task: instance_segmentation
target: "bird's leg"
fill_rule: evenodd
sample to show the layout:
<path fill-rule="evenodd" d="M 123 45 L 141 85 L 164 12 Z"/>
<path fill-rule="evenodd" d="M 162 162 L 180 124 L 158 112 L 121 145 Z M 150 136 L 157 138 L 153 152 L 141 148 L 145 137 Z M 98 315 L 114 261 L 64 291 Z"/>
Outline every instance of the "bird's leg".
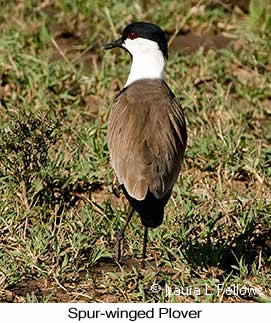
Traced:
<path fill-rule="evenodd" d="M 128 218 L 123 228 L 119 232 L 117 236 L 117 248 L 116 257 L 118 262 L 122 261 L 121 260 L 122 255 L 123 251 L 123 243 L 125 230 L 127 227 L 134 213 L 135 209 L 133 207 L 128 216 Z"/>
<path fill-rule="evenodd" d="M 145 265 L 146 253 L 148 238 L 148 227 L 145 227 L 144 230 L 144 237 L 143 244 L 142 259 L 142 266 L 144 269 Z"/>

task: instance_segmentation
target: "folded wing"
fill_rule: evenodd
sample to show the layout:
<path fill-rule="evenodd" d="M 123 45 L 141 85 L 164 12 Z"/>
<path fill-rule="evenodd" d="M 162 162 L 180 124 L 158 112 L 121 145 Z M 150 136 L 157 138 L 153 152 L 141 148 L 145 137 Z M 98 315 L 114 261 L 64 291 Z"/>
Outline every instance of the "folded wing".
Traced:
<path fill-rule="evenodd" d="M 131 197 L 137 200 L 144 200 L 149 191 L 158 199 L 163 199 L 172 188 L 179 174 L 186 146 L 187 136 L 184 115 L 181 107 L 174 95 L 164 81 L 160 80 L 141 80 L 135 82 L 130 86 L 122 91 L 116 98 L 114 102 L 109 120 L 108 133 L 109 148 L 112 165 L 120 183 L 124 185 L 127 192 Z"/>

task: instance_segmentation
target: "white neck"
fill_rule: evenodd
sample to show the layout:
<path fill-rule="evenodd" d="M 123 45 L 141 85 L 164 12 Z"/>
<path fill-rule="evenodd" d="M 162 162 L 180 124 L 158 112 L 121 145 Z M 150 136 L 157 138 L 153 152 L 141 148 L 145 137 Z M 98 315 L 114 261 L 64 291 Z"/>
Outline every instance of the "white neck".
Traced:
<path fill-rule="evenodd" d="M 132 55 L 132 63 L 130 71 L 125 87 L 129 86 L 129 85 L 138 80 L 143 79 L 163 79 L 163 72 L 165 64 L 165 60 L 163 54 L 156 43 L 152 41 L 141 38 L 136 39 L 132 40 L 127 39 L 125 42 L 125 46 L 129 51 Z"/>

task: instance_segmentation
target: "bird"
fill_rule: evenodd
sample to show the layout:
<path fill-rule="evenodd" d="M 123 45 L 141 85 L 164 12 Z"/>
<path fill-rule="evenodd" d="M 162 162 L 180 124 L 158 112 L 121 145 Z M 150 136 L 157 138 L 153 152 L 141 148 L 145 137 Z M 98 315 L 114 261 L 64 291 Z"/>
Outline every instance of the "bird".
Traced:
<path fill-rule="evenodd" d="M 164 215 L 164 209 L 171 195 L 173 186 L 179 175 L 187 144 L 187 130 L 185 117 L 182 107 L 164 79 L 164 69 L 168 56 L 168 47 L 165 34 L 159 26 L 148 22 L 132 22 L 124 28 L 119 39 L 105 45 L 104 49 L 122 48 L 131 55 L 131 64 L 129 76 L 124 86 L 114 99 L 108 121 L 108 131 L 107 135 L 110 158 L 112 166 L 125 195 L 131 206 L 131 210 L 123 228 L 119 233 L 117 240 L 117 259 L 120 263 L 122 256 L 122 247 L 125 231 L 135 211 L 139 214 L 144 230 L 142 258 L 142 263 L 145 264 L 148 238 L 148 229 L 156 228 L 162 224 Z"/>

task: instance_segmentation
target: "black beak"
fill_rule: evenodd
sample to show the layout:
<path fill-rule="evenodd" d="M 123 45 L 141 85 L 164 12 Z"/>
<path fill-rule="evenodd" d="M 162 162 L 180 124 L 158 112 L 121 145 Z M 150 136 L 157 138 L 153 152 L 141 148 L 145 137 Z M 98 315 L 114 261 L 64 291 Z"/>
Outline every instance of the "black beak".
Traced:
<path fill-rule="evenodd" d="M 115 41 L 105 45 L 104 48 L 106 50 L 119 47 L 120 49 L 122 46 L 122 38 L 119 39 Z"/>

